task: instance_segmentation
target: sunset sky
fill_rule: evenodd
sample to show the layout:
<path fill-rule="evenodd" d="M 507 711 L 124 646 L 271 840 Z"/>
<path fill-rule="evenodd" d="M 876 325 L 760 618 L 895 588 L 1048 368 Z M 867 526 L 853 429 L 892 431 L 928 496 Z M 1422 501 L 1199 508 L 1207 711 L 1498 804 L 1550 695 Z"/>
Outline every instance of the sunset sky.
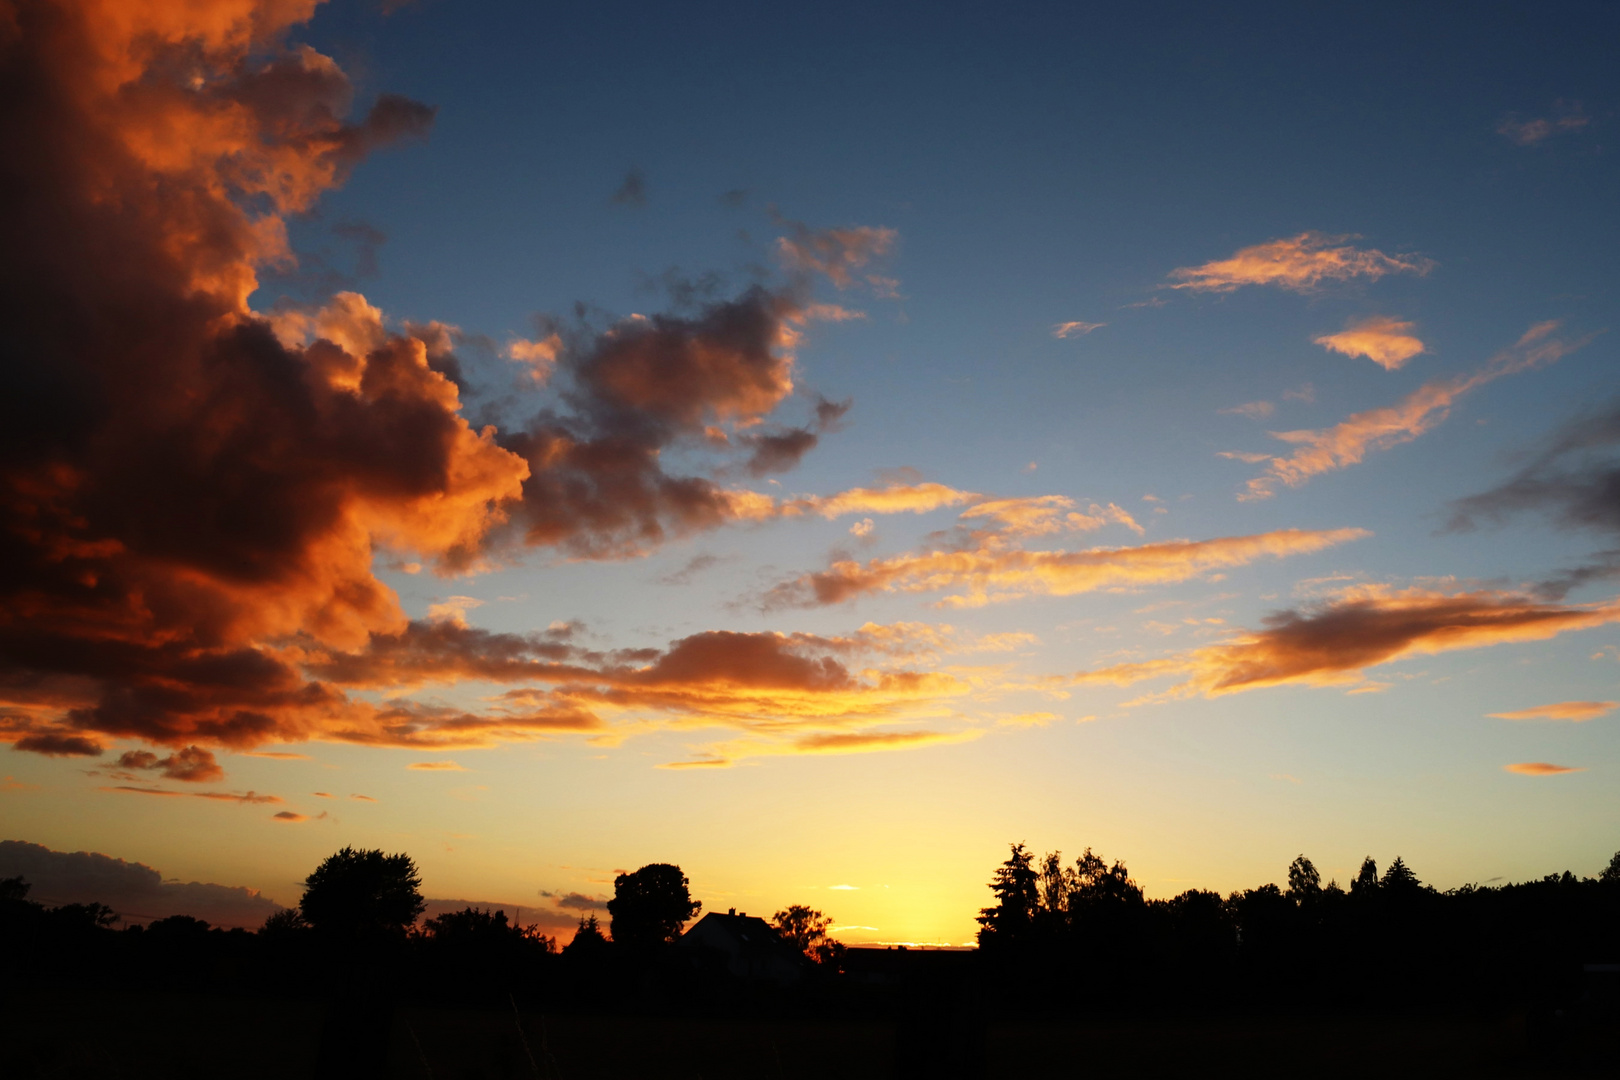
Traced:
<path fill-rule="evenodd" d="M 1365 856 L 1404 860 L 1436 887 L 1600 869 L 1620 843 L 1620 85 L 1614 4 L 654 5 L 257 0 L 0 0 L 8 342 L 0 414 L 0 839 L 102 854 L 293 904 L 315 863 L 343 844 L 410 852 L 430 897 L 506 904 L 566 936 L 624 869 L 678 862 L 707 909 L 823 908 L 846 942 L 966 943 L 1008 842 L 1123 859 L 1150 897 L 1278 881 L 1299 852 L 1344 884 Z"/>

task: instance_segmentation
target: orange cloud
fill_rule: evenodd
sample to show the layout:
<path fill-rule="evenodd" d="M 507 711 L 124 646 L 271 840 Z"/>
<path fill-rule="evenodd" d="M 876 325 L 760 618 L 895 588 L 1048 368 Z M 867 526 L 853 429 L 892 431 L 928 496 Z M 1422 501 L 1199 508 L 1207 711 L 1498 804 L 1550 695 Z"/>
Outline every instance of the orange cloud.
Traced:
<path fill-rule="evenodd" d="M 1075 511 L 1076 501 L 1063 496 L 1049 495 L 1032 497 L 987 500 L 977 503 L 961 513 L 960 518 L 965 521 L 988 519 L 998 525 L 1004 534 L 1016 536 L 1045 535 L 1062 531 L 1091 531 L 1111 523 L 1121 525 L 1140 535 L 1146 531 L 1129 513 L 1112 502 L 1104 507 L 1092 502 L 1085 512 Z"/>
<path fill-rule="evenodd" d="M 290 823 L 300 823 L 308 820 L 307 815 L 289 811 L 282 811 L 272 815 L 273 820 L 282 821 Z"/>
<path fill-rule="evenodd" d="M 1429 382 L 1394 405 L 1355 414 L 1332 428 L 1271 433 L 1275 437 L 1298 447 L 1289 457 L 1270 457 L 1265 474 L 1250 480 L 1241 500 L 1254 500 L 1272 497 L 1279 485 L 1297 487 L 1316 476 L 1361 462 L 1368 452 L 1385 450 L 1414 440 L 1444 421 L 1456 400 L 1471 391 L 1504 376 L 1515 374 L 1555 362 L 1592 340 L 1590 336 L 1571 343 L 1550 336 L 1560 324 L 1549 321 L 1531 327 L 1514 346 L 1498 354 L 1476 373 Z M 1228 451 L 1227 456 L 1251 461 L 1252 456 Z"/>
<path fill-rule="evenodd" d="M 1081 321 L 1071 321 L 1055 324 L 1052 329 L 1052 334 L 1055 338 L 1064 339 L 1074 336 L 1083 336 L 1107 325 L 1106 323 L 1093 323 Z"/>
<path fill-rule="evenodd" d="M 804 496 L 783 503 L 779 511 L 783 516 L 792 517 L 804 514 L 816 514 L 828 519 L 853 514 L 925 513 L 943 507 L 956 505 L 981 498 L 974 493 L 957 490 L 942 484 L 930 483 L 892 484 L 882 488 L 855 488 L 828 496 Z"/>
<path fill-rule="evenodd" d="M 1491 717 L 1516 721 L 1537 720 L 1583 722 L 1606 715 L 1620 705 L 1613 701 L 1567 701 L 1517 710 L 1487 714 Z"/>
<path fill-rule="evenodd" d="M 560 334 L 554 333 L 538 340 L 515 339 L 507 345 L 507 354 L 510 359 L 527 366 L 529 378 L 535 383 L 540 384 L 548 380 L 563 346 Z"/>
<path fill-rule="evenodd" d="M 1350 357 L 1364 356 L 1388 370 L 1397 370 L 1413 357 L 1426 352 L 1423 342 L 1411 333 L 1416 324 L 1390 317 L 1377 315 L 1358 320 L 1352 320 L 1342 332 L 1313 338 L 1314 343 Z"/>
<path fill-rule="evenodd" d="M 1277 558 L 1317 551 L 1371 535 L 1365 530 L 1355 528 L 1321 531 L 1291 530 L 1202 541 L 1172 541 L 1127 548 L 1096 548 L 1084 551 L 1031 551 L 1007 545 L 1000 535 L 982 536 L 974 549 L 924 551 L 865 562 L 836 561 L 828 570 L 804 575 L 774 588 L 765 599 L 768 607 L 836 604 L 866 593 L 962 590 L 940 601 L 947 606 L 971 606 L 1028 595 L 1064 596 L 1106 589 L 1123 589 L 1175 583 L 1268 557 Z"/>
<path fill-rule="evenodd" d="M 1584 767 L 1575 767 L 1563 766 L 1545 762 L 1526 762 L 1505 765 L 1503 770 L 1522 775 L 1537 776 L 1557 775 L 1585 771 Z"/>
<path fill-rule="evenodd" d="M 601 720 L 568 701 L 476 714 L 401 700 L 355 699 L 314 672 L 324 664 L 388 668 L 415 647 L 422 667 L 541 665 L 540 642 L 502 643 L 488 659 L 425 656 L 452 638 L 408 621 L 394 592 L 372 572 L 376 564 L 457 574 L 479 569 L 521 544 L 551 547 L 577 559 L 634 557 L 673 537 L 775 512 L 770 497 L 724 489 L 714 476 L 669 474 L 673 448 L 732 446 L 752 473 L 791 466 L 850 406 L 819 399 L 803 427 L 771 426 L 773 410 L 795 398 L 795 350 L 811 321 L 848 318 L 849 311 L 811 303 L 801 276 L 778 289 L 759 285 L 695 310 L 554 328 L 507 349 L 520 362 L 568 369 L 568 407 L 513 432 L 473 426 L 464 415 L 453 326 L 394 322 L 357 292 L 268 317 L 248 306 L 264 267 L 293 267 L 285 218 L 308 211 L 370 151 L 428 132 L 433 109 L 387 93 L 351 122 L 352 84 L 334 60 L 286 38 L 315 9 L 314 0 L 236 0 L 204 5 L 148 0 L 67 0 L 18 12 L 9 42 L 6 159 L 28 163 L 11 171 L 9 259 L 30 271 L 13 282 L 8 340 L 17 354 L 50 357 L 51 379 L 14 364 L 0 374 L 0 399 L 28 401 L 7 436 L 29 450 L 0 469 L 0 523 L 10 572 L 0 594 L 0 732 L 22 751 L 95 757 L 110 736 L 170 747 L 248 747 L 318 738 L 399 745 L 596 729 Z M 844 281 L 895 243 L 892 230 L 794 231 L 794 264 Z"/>
<path fill-rule="evenodd" d="M 1296 292 L 1309 292 L 1325 281 L 1346 281 L 1356 278 L 1376 279 L 1391 273 L 1427 274 L 1435 264 L 1429 259 L 1407 255 L 1389 256 L 1375 249 L 1362 250 L 1345 243 L 1349 236 L 1331 236 L 1308 231 L 1291 238 L 1275 240 L 1245 248 L 1226 259 L 1171 271 L 1172 288 L 1225 294 L 1247 285 L 1273 285 Z"/>
<path fill-rule="evenodd" d="M 1165 694 L 1176 697 L 1199 695 L 1208 697 L 1278 685 L 1330 686 L 1358 682 L 1366 668 L 1413 656 L 1548 639 L 1564 633 L 1620 621 L 1620 602 L 1603 605 L 1561 605 L 1521 595 L 1486 591 L 1450 594 L 1415 589 L 1395 592 L 1373 586 L 1345 591 L 1337 600 L 1315 609 L 1285 611 L 1267 618 L 1265 629 L 1247 632 L 1229 641 L 1152 661 L 1122 664 L 1075 675 L 1075 683 L 1126 685 L 1167 676 L 1182 679 Z"/>
<path fill-rule="evenodd" d="M 466 771 L 465 768 L 453 761 L 432 761 L 428 762 L 412 762 L 405 767 L 409 770 L 424 771 Z"/>

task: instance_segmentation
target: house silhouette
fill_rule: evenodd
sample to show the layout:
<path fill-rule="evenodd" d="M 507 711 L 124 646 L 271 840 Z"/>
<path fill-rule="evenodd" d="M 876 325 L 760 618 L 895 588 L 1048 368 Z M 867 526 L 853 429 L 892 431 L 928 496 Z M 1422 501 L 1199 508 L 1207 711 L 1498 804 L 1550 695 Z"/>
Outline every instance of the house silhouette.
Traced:
<path fill-rule="evenodd" d="M 725 914 L 708 913 L 681 936 L 677 943 L 679 947 L 709 951 L 710 957 L 723 956 L 725 969 L 736 978 L 749 982 L 766 982 L 784 986 L 794 984 L 802 978 L 809 961 L 789 944 L 783 941 L 772 926 L 763 919 L 738 913 L 733 908 Z"/>

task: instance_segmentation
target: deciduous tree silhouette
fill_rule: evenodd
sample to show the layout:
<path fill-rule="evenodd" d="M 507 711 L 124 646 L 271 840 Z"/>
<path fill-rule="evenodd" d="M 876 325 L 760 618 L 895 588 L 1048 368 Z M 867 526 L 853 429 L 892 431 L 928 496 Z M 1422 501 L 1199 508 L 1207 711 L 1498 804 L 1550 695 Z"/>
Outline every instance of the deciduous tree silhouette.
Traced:
<path fill-rule="evenodd" d="M 819 961 L 822 956 L 821 947 L 830 943 L 836 945 L 827 935 L 832 920 L 823 913 L 806 905 L 792 905 L 773 914 L 771 923 L 783 940 L 808 957 Z"/>
<path fill-rule="evenodd" d="M 679 867 L 671 864 L 649 864 L 632 873 L 618 875 L 615 879 L 615 896 L 607 903 L 614 943 L 635 948 L 647 948 L 672 942 L 679 936 L 685 923 L 696 916 L 701 909 L 701 902 L 691 899 L 688 880 Z"/>
<path fill-rule="evenodd" d="M 386 855 L 380 850 L 358 850 L 346 847 L 325 859 L 305 881 L 306 888 L 299 905 L 302 915 L 317 931 L 347 938 L 402 936 L 424 909 L 419 875 L 413 860 L 404 853 Z"/>
<path fill-rule="evenodd" d="M 1611 859 L 1608 865 L 1599 875 L 1599 880 L 1608 881 L 1620 882 L 1620 851 L 1617 851 Z"/>
<path fill-rule="evenodd" d="M 1354 896 L 1369 897 L 1377 891 L 1379 882 L 1376 862 L 1371 856 L 1367 856 L 1362 863 L 1357 875 L 1351 882 L 1350 894 Z"/>
<path fill-rule="evenodd" d="M 1300 854 L 1289 866 L 1287 895 L 1297 903 L 1305 903 L 1316 898 L 1322 891 L 1320 875 L 1312 862 L 1304 854 Z"/>

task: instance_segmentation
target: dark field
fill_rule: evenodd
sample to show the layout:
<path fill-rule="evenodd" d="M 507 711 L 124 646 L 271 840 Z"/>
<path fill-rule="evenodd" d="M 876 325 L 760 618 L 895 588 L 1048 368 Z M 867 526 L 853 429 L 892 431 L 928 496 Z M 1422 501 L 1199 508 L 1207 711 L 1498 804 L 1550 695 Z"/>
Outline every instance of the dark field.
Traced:
<path fill-rule="evenodd" d="M 1600 1054 L 1612 1063 L 1616 1032 L 1590 1033 L 1578 1040 L 1515 1017 L 1487 1021 L 1462 1019 L 1253 1017 L 1186 1019 L 1097 1018 L 1067 1022 L 987 1025 L 837 1021 L 601 1016 L 523 1012 L 521 1030 L 511 1011 L 402 1007 L 341 1048 L 322 1036 L 333 1012 L 322 1003 L 166 994 L 52 990 L 8 996 L 0 1024 L 0 1072 L 9 1078 L 292 1078 L 326 1076 L 456 1080 L 600 1080 L 636 1077 L 787 1080 L 833 1077 L 1063 1077 L 1306 1074 L 1314 1077 L 1615 1075 L 1611 1069 L 1576 1063 Z M 332 1030 L 352 1031 L 354 1024 L 341 1018 Z"/>

